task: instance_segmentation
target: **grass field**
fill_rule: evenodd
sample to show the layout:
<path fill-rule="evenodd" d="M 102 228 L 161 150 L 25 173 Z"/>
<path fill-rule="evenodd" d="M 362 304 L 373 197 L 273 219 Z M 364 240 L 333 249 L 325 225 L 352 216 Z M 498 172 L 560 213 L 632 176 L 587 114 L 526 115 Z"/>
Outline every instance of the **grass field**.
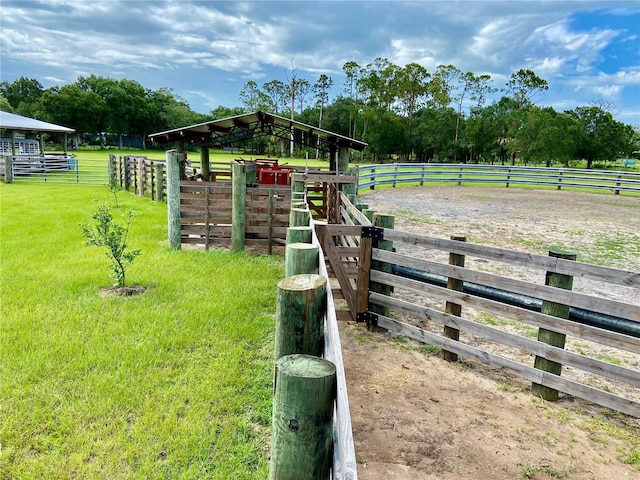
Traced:
<path fill-rule="evenodd" d="M 0 339 L 0 479 L 85 479 L 266 478 L 268 470 L 267 455 L 271 417 L 273 363 L 273 317 L 277 280 L 284 274 L 280 258 L 232 254 L 222 251 L 172 251 L 166 245 L 166 206 L 123 192 L 119 194 L 121 208 L 113 210 L 116 219 L 127 207 L 142 212 L 131 226 L 130 245 L 143 253 L 126 271 L 129 282 L 150 287 L 140 296 L 101 298 L 99 289 L 112 283 L 108 273 L 109 262 L 102 249 L 86 246 L 78 223 L 89 222 L 96 209 L 94 199 L 112 200 L 106 187 L 18 184 L 0 185 L 1 308 Z"/>

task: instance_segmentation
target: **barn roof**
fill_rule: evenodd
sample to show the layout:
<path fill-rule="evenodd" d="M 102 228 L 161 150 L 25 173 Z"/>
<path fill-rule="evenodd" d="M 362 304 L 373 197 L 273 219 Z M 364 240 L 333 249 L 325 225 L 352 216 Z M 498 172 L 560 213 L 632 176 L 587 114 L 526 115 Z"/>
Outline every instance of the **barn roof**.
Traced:
<path fill-rule="evenodd" d="M 256 137 L 267 136 L 274 136 L 289 141 L 293 132 L 295 144 L 314 148 L 318 147 L 324 151 L 330 151 L 340 147 L 346 147 L 361 151 L 366 147 L 366 143 L 313 126 L 273 114 L 260 111 L 254 112 L 151 134 L 149 138 L 159 143 L 186 142 L 199 146 L 225 146 Z"/>
<path fill-rule="evenodd" d="M 75 130 L 73 129 L 34 119 L 3 111 L 0 111 L 0 129 L 23 131 L 27 132 L 34 131 L 69 133 L 75 132 Z"/>

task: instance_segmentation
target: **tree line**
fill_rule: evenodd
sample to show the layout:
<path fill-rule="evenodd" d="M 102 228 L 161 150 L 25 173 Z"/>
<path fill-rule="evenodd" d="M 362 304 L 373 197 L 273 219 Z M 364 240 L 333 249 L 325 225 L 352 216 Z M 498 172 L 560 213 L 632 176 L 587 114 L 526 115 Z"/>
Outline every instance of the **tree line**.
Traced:
<path fill-rule="evenodd" d="M 379 162 L 387 160 L 428 162 L 435 161 L 473 162 L 516 162 L 550 165 L 557 161 L 568 167 L 575 160 L 587 160 L 587 167 L 615 161 L 639 149 L 639 132 L 631 126 L 615 120 L 611 112 L 612 105 L 599 102 L 562 112 L 537 105 L 549 88 L 547 82 L 528 69 L 521 69 L 512 74 L 502 89 L 495 88 L 490 76 L 464 72 L 453 65 L 442 65 L 432 72 L 414 62 L 400 67 L 384 58 L 379 58 L 363 67 L 352 61 L 344 63 L 343 70 L 346 79 L 341 93 L 331 100 L 330 92 L 335 80 L 323 73 L 313 82 L 300 77 L 295 66 L 285 73 L 285 80 L 273 79 L 259 85 L 254 81 L 246 82 L 239 92 L 240 107 L 219 106 L 206 115 L 193 112 L 186 101 L 167 88 L 148 90 L 132 79 L 117 80 L 93 75 L 78 78 L 74 83 L 45 90 L 37 80 L 23 77 L 11 83 L 0 81 L 0 108 L 72 127 L 81 132 L 107 132 L 140 136 L 143 140 L 150 133 L 258 110 L 265 110 L 369 143 L 364 153 L 367 161 Z M 500 99 L 489 103 L 487 98 L 498 92 L 502 94 Z"/>

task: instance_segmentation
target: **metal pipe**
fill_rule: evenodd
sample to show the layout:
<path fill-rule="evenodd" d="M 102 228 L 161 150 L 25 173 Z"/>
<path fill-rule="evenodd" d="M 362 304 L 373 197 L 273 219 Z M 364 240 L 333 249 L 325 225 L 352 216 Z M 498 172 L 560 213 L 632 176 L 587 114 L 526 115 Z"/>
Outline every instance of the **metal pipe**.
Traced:
<path fill-rule="evenodd" d="M 640 323 L 622 318 L 582 309 L 571 307 L 569 315 L 569 320 L 579 323 L 635 337 L 640 339 Z M 532 297 L 474 283 L 465 282 L 463 291 L 468 294 L 537 312 L 541 311 L 542 300 Z M 426 272 L 408 267 L 393 265 L 392 273 L 399 276 L 442 287 L 447 287 L 447 277 Z"/>

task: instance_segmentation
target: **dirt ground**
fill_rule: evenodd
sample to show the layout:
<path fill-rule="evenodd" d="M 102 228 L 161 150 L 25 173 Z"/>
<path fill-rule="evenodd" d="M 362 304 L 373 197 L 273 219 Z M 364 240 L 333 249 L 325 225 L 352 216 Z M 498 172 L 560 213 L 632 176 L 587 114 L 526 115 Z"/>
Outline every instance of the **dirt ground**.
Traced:
<path fill-rule="evenodd" d="M 556 403 L 547 403 L 531 395 L 528 382 L 465 359 L 453 364 L 441 361 L 437 352 L 385 334 L 367 332 L 362 325 L 340 322 L 359 474 L 361 480 L 397 479 L 428 480 L 477 479 L 640 479 L 639 466 L 630 463 L 640 455 L 640 421 L 565 395 Z M 395 228 L 448 239 L 453 234 L 466 234 L 468 241 L 541 254 L 556 246 L 578 252 L 578 260 L 640 271 L 640 197 L 533 190 L 462 187 L 414 187 L 376 191 L 362 196 L 362 201 L 377 211 L 396 215 Z M 600 284 L 575 281 L 574 290 L 640 305 L 638 289 L 605 288 Z M 616 355 L 621 364 L 640 371 L 640 354 L 609 350 L 568 339 L 567 348 L 599 355 Z M 608 384 L 603 387 L 593 379 L 591 383 L 640 402 L 640 392 L 632 387 Z M 503 275 L 531 279 L 532 272 L 496 266 Z M 411 252 L 429 258 L 432 252 Z M 488 272 L 494 267 L 479 265 Z"/>

